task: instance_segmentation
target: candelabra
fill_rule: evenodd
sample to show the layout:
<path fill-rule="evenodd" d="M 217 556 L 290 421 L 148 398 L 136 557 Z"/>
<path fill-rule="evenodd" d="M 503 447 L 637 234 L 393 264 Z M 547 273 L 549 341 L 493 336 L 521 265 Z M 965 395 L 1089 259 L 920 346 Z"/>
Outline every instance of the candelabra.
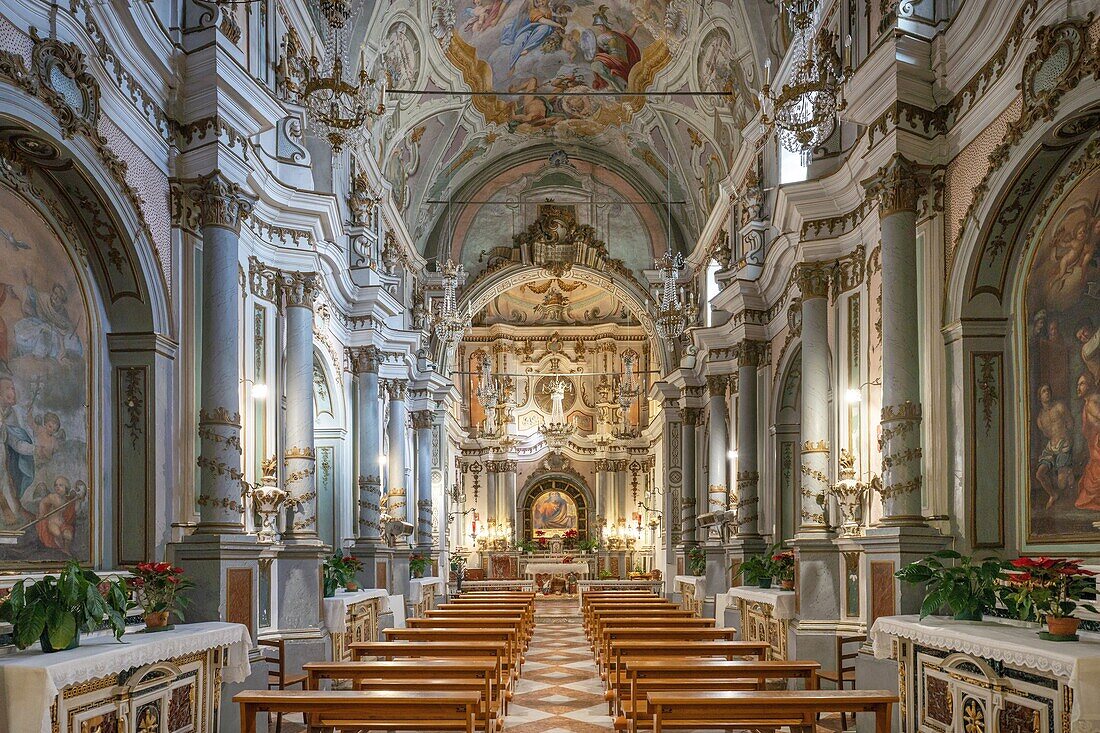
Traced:
<path fill-rule="evenodd" d="M 539 427 L 539 431 L 548 446 L 555 452 L 560 453 L 576 429 L 575 425 L 566 421 L 563 406 L 564 396 L 569 384 L 566 381 L 558 377 L 551 381 L 548 390 L 552 399 L 550 422 Z"/>
<path fill-rule="evenodd" d="M 447 259 L 440 268 L 442 276 L 443 295 L 438 310 L 431 315 L 431 327 L 438 339 L 444 343 L 449 343 L 459 340 L 471 324 L 472 318 L 468 305 L 462 310 L 458 309 L 457 298 L 457 289 L 460 281 L 464 279 L 466 274 L 462 265 Z"/>
<path fill-rule="evenodd" d="M 281 68 L 282 82 L 289 98 L 305 108 L 309 125 L 329 141 L 336 153 L 365 131 L 374 119 L 385 112 L 385 82 L 376 80 L 367 72 L 365 56 L 360 52 L 358 73 L 350 73 L 345 67 L 347 52 L 347 36 L 353 14 L 351 0 L 322 0 L 321 11 L 328 25 L 324 51 L 319 56 L 316 41 L 312 42 L 309 57 L 305 57 L 303 47 L 294 29 L 288 30 L 284 41 Z"/>
<path fill-rule="evenodd" d="M 661 298 L 657 306 L 654 323 L 659 334 L 668 341 L 674 341 L 682 335 L 687 326 L 695 320 L 698 308 L 693 291 L 677 287 L 677 275 L 684 266 L 683 254 L 673 253 L 670 248 L 663 257 L 655 262 L 655 267 L 661 272 L 662 284 Z"/>
<path fill-rule="evenodd" d="M 817 8 L 817 0 L 783 0 L 782 5 L 793 33 L 791 48 L 793 73 L 777 94 L 770 85 L 771 59 L 765 61 L 764 83 L 759 94 L 762 127 L 766 133 L 775 130 L 782 146 L 789 151 L 800 154 L 803 165 L 808 165 L 814 149 L 824 143 L 835 130 L 838 113 L 846 107 L 842 87 L 845 77 L 840 60 L 835 51 L 833 35 L 827 31 L 821 32 L 815 44 L 811 41 L 810 34 Z"/>

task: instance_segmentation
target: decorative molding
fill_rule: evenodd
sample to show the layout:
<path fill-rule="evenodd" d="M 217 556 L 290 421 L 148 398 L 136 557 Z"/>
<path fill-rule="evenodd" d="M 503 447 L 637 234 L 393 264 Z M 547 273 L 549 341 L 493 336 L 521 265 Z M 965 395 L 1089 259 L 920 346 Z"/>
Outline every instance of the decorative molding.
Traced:
<path fill-rule="evenodd" d="M 304 308 L 312 310 L 313 304 L 320 292 L 320 279 L 316 273 L 308 272 L 282 271 L 278 284 L 286 307 L 293 307 Z"/>
<path fill-rule="evenodd" d="M 919 199 L 929 185 L 929 177 L 925 169 L 919 166 L 900 154 L 895 153 L 887 164 L 880 167 L 875 176 L 863 183 L 866 190 L 866 197 L 877 206 L 880 221 L 893 214 L 904 212 L 916 212 Z"/>
<path fill-rule="evenodd" d="M 802 299 L 826 298 L 829 294 L 829 286 L 832 279 L 831 272 L 833 265 L 833 261 L 824 261 L 822 262 L 803 262 L 796 265 L 793 276 L 801 293 Z"/>
<path fill-rule="evenodd" d="M 230 181 L 216 169 L 206 175 L 184 180 L 177 179 L 172 182 L 172 205 L 173 219 L 178 225 L 195 231 L 208 226 L 224 227 L 239 233 L 242 222 L 252 214 L 255 198 L 245 193 L 239 184 Z"/>

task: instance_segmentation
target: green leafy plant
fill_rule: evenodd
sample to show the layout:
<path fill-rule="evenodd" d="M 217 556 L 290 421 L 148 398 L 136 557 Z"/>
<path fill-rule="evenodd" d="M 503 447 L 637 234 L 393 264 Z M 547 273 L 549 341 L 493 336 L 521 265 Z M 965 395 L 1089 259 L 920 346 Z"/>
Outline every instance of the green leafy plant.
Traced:
<path fill-rule="evenodd" d="M 693 576 L 704 576 L 706 573 L 706 554 L 704 549 L 699 546 L 693 546 L 688 550 L 687 559 L 688 571 Z"/>
<path fill-rule="evenodd" d="M 1002 563 L 996 559 L 977 560 L 952 550 L 940 550 L 927 557 L 906 566 L 895 574 L 902 582 L 925 585 L 926 595 L 920 610 L 921 618 L 931 615 L 946 606 L 957 620 L 980 620 L 983 613 L 995 606 L 998 598 L 998 582 L 1003 576 Z M 945 564 L 945 561 L 955 561 L 955 564 Z"/>
<path fill-rule="evenodd" d="M 737 570 L 734 576 L 743 578 L 744 582 L 749 585 L 760 585 L 764 581 L 768 581 L 769 586 L 772 575 L 772 563 L 769 556 L 761 555 L 749 557 L 742 561 Z"/>
<path fill-rule="evenodd" d="M 1007 609 L 1022 621 L 1041 621 L 1048 617 L 1063 618 L 1071 617 L 1079 606 L 1096 614 L 1097 608 L 1090 603 L 1082 602 L 1085 595 L 1095 593 L 1096 588 L 1095 573 L 1082 568 L 1080 560 L 1043 557 L 1034 558 L 1022 557 L 1005 563 L 1005 583 L 1000 589 L 1000 596 Z"/>
<path fill-rule="evenodd" d="M 613 574 L 609 570 L 605 569 L 599 572 L 598 577 L 601 580 L 608 580 L 614 578 Z"/>
<path fill-rule="evenodd" d="M 794 580 L 795 564 L 795 555 L 793 550 L 784 550 L 779 543 L 768 550 L 770 558 L 771 571 L 772 577 L 780 581 L 787 582 Z"/>
<path fill-rule="evenodd" d="M 596 551 L 600 549 L 600 545 L 598 540 L 594 538 L 586 538 L 578 541 L 576 546 L 577 550 L 584 552 Z"/>
<path fill-rule="evenodd" d="M 141 606 L 145 614 L 168 612 L 183 620 L 183 608 L 188 604 L 183 592 L 193 587 L 194 583 L 183 575 L 183 569 L 168 563 L 138 563 L 131 578 L 127 579 L 126 585 Z"/>
<path fill-rule="evenodd" d="M 37 581 L 25 579 L 18 581 L 0 607 L 0 620 L 12 624 L 14 641 L 18 649 L 25 649 L 36 641 L 41 641 L 44 652 L 63 650 L 79 644 L 79 632 L 92 633 L 105 621 L 117 640 L 125 633 L 125 614 L 132 605 L 123 582 L 116 578 L 103 579 L 90 570 L 81 568 L 78 562 L 71 560 L 57 576 L 48 575 Z"/>
<path fill-rule="evenodd" d="M 410 575 L 414 578 L 419 578 L 424 576 L 430 566 L 430 557 L 417 553 L 411 553 L 409 559 Z"/>
<path fill-rule="evenodd" d="M 516 546 L 521 553 L 527 554 L 531 554 L 535 552 L 540 548 L 533 542 L 525 539 L 525 541 L 519 542 Z"/>
<path fill-rule="evenodd" d="M 338 550 L 330 557 L 325 559 L 322 569 L 323 573 L 324 595 L 328 597 L 332 596 L 339 587 L 345 586 L 356 579 L 357 574 L 363 569 L 363 562 L 353 556 L 343 554 L 342 550 Z"/>

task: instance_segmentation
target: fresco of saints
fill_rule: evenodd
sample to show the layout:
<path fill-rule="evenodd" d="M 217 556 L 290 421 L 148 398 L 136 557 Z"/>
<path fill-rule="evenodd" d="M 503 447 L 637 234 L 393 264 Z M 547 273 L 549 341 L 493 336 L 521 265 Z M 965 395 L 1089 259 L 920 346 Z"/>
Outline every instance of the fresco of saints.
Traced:
<path fill-rule="evenodd" d="M 521 57 L 536 49 L 555 50 L 549 42 L 556 32 L 559 39 L 566 28 L 567 14 L 573 10 L 567 4 L 555 8 L 551 6 L 551 0 L 528 0 L 527 11 L 520 13 L 510 25 L 505 27 L 501 36 L 501 44 L 513 47 L 510 65 L 513 69 Z"/>
<path fill-rule="evenodd" d="M 40 359 L 51 358 L 62 362 L 70 350 L 81 355 L 82 346 L 76 334 L 76 326 L 67 312 L 68 292 L 63 284 L 54 282 L 45 298 L 34 286 L 28 273 L 24 271 L 25 288 L 22 304 L 23 318 L 14 324 L 13 329 L 17 355 L 30 355 Z"/>
<path fill-rule="evenodd" d="M 593 31 L 595 38 L 595 51 L 591 60 L 595 76 L 592 87 L 597 90 L 612 88 L 621 91 L 626 89 L 630 70 L 641 60 L 641 51 L 632 36 L 632 32 L 625 33 L 612 28 L 608 16 L 609 9 L 607 5 L 601 5 L 593 17 Z"/>
<path fill-rule="evenodd" d="M 34 446 L 31 435 L 22 424 L 15 408 L 18 400 L 14 382 L 10 375 L 0 374 L 0 498 L 5 506 L 0 507 L 4 524 L 15 527 L 21 523 L 19 498 L 33 482 L 35 473 L 34 458 Z"/>
<path fill-rule="evenodd" d="M 1095 511 L 1100 511 L 1100 393 L 1092 386 L 1093 382 L 1084 375 L 1079 379 L 1079 393 L 1084 401 L 1082 412 L 1082 432 L 1086 442 L 1087 461 L 1078 484 L 1078 496 L 1074 505 L 1080 509 Z"/>
<path fill-rule="evenodd" d="M 1068 490 L 1072 483 L 1073 475 L 1073 436 L 1074 420 L 1064 401 L 1053 399 L 1051 387 L 1045 384 L 1040 387 L 1038 396 L 1040 407 L 1036 420 L 1036 426 L 1047 439 L 1047 443 L 1039 457 L 1036 478 L 1048 496 L 1046 507 L 1051 508 L 1059 496 Z"/>
<path fill-rule="evenodd" d="M 538 498 L 532 508 L 532 526 L 534 530 L 552 531 L 557 530 L 563 531 L 576 528 L 577 524 L 576 507 L 558 491 L 552 490 Z"/>

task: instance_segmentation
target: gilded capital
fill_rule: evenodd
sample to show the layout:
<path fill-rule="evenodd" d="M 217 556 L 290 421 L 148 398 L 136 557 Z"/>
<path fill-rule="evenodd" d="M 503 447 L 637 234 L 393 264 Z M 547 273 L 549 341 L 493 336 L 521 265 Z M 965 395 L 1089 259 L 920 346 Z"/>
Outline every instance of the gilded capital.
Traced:
<path fill-rule="evenodd" d="M 760 365 L 764 360 L 766 352 L 766 343 L 759 341 L 745 339 L 734 346 L 734 355 L 737 361 L 738 367 L 755 367 Z"/>
<path fill-rule="evenodd" d="M 868 195 L 877 205 L 880 219 L 895 213 L 906 211 L 916 211 L 919 198 L 925 187 L 927 176 L 920 167 L 900 154 L 895 154 L 887 164 L 879 168 L 875 176 L 864 184 Z"/>
<path fill-rule="evenodd" d="M 408 381 L 400 379 L 385 380 L 384 387 L 391 401 L 404 401 L 407 395 Z"/>
<path fill-rule="evenodd" d="M 411 420 L 413 428 L 417 430 L 424 429 L 430 429 L 433 424 L 433 419 L 434 413 L 430 410 L 419 410 L 411 412 Z"/>
<path fill-rule="evenodd" d="M 797 264 L 794 275 L 796 282 L 802 294 L 803 299 L 826 298 L 829 292 L 829 285 L 831 278 L 832 262 L 805 262 Z"/>
<path fill-rule="evenodd" d="M 377 373 L 381 355 L 377 347 L 368 345 L 359 347 L 348 347 L 346 350 L 346 358 L 352 372 L 357 375 L 368 373 Z"/>
<path fill-rule="evenodd" d="M 186 211 L 188 220 L 196 221 L 201 227 L 214 226 L 227 228 L 239 233 L 241 223 L 251 215 L 255 198 L 243 192 L 239 184 L 229 181 L 217 169 L 209 174 L 181 182 L 176 194 L 178 207 Z"/>
<path fill-rule="evenodd" d="M 681 421 L 687 425 L 699 425 L 702 419 L 702 409 L 698 407 L 681 407 L 680 410 Z"/>
<path fill-rule="evenodd" d="M 707 383 L 708 394 L 712 396 L 725 396 L 730 382 L 729 375 L 708 375 L 706 379 Z"/>
<path fill-rule="evenodd" d="M 287 271 L 282 273 L 279 285 L 287 307 L 298 307 L 311 308 L 319 293 L 320 287 L 320 281 L 316 273 Z"/>

